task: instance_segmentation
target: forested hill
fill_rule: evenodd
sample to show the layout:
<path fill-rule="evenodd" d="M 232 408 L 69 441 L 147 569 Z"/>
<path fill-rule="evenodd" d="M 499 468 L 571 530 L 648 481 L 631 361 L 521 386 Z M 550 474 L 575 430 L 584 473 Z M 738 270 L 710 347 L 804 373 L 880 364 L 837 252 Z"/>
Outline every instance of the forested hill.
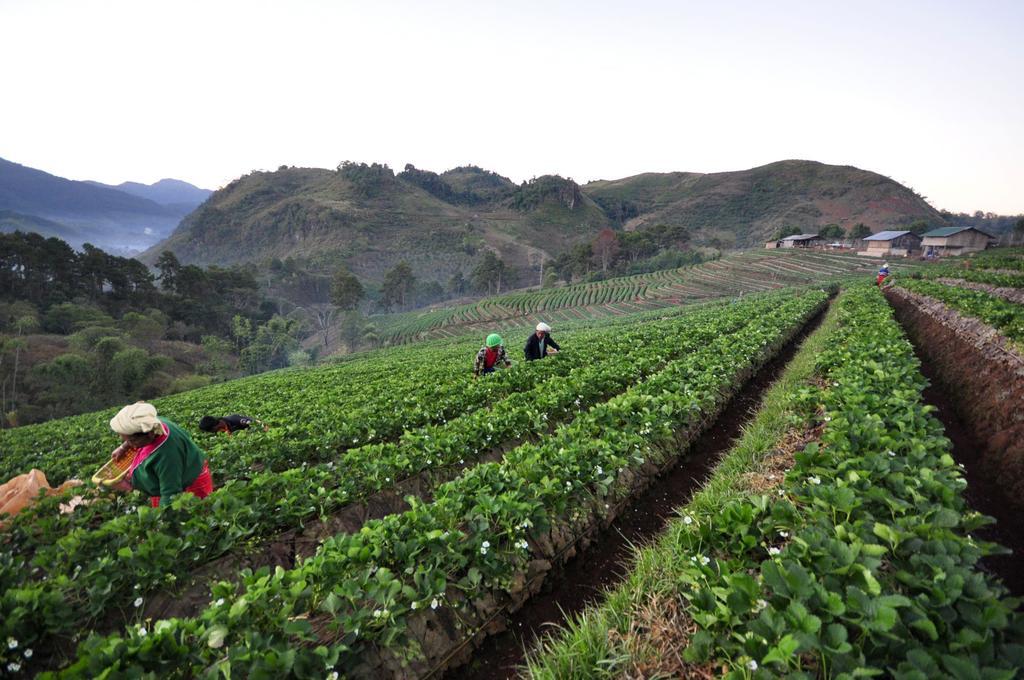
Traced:
<path fill-rule="evenodd" d="M 409 166 L 400 174 L 383 165 L 347 164 L 336 170 L 283 167 L 274 172 L 254 172 L 229 184 L 186 218 L 171 237 L 142 256 L 151 263 L 163 249 L 172 250 L 183 262 L 224 264 L 298 257 L 333 268 L 344 265 L 364 280 L 379 282 L 385 272 L 404 259 L 417 272 L 443 282 L 457 272 L 467 273 L 487 250 L 496 252 L 510 268 L 524 268 L 562 252 L 614 223 L 572 180 L 547 175 L 519 186 L 504 177 L 473 167 L 458 168 L 442 175 Z"/>
<path fill-rule="evenodd" d="M 170 249 L 186 263 L 230 263 L 296 257 L 347 267 L 363 279 L 379 281 L 384 273 L 404 258 L 419 275 L 443 281 L 455 273 L 470 271 L 485 249 L 496 252 L 512 270 L 537 266 L 541 257 L 554 258 L 578 244 L 590 243 L 601 229 L 644 230 L 658 225 L 687 229 L 690 245 L 726 248 L 755 246 L 785 226 L 813 232 L 832 222 L 845 229 L 862 222 L 874 232 L 923 220 L 931 226 L 944 226 L 944 218 L 914 191 L 878 174 L 851 167 L 791 160 L 739 172 L 645 174 L 613 181 L 596 181 L 582 186 L 559 176 L 543 176 L 518 185 L 503 176 L 470 165 L 438 174 L 409 166 L 397 173 L 386 166 L 345 163 L 336 170 L 283 167 L 273 172 L 253 172 L 222 188 L 185 220 L 170 238 L 144 256 L 151 262 L 162 249 Z"/>
<path fill-rule="evenodd" d="M 838 166 L 809 161 L 787 160 L 743 171 L 714 173 L 648 173 L 613 181 L 597 181 L 586 184 L 582 189 L 607 209 L 616 213 L 628 229 L 641 229 L 658 224 L 682 225 L 727 247 L 756 246 L 784 227 L 798 227 L 801 232 L 812 233 L 829 224 L 837 224 L 845 230 L 861 222 L 875 232 L 904 226 L 920 220 L 936 226 L 944 224 L 944 217 L 912 190 L 882 175 L 849 166 Z"/>

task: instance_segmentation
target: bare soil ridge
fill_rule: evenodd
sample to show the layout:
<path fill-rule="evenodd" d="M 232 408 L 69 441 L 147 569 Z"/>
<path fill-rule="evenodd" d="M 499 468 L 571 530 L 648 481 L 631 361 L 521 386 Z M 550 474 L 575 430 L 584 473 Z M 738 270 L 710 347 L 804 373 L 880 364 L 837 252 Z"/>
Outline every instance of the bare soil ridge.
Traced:
<path fill-rule="evenodd" d="M 1024 572 L 1019 569 L 1019 554 L 1024 553 L 1024 529 L 1018 520 L 1024 508 L 1024 395 L 1024 358 L 1013 349 L 1008 340 L 977 319 L 964 317 L 937 301 L 899 288 L 889 288 L 884 292 L 922 360 L 922 371 L 932 383 L 924 397 L 939 408 L 937 413 L 954 445 L 954 457 L 965 466 L 968 480 L 967 497 L 973 508 L 996 518 L 997 525 L 980 532 L 987 538 L 1011 548 L 1018 556 L 988 558 L 985 563 L 1001 576 L 1015 595 L 1024 594 Z"/>

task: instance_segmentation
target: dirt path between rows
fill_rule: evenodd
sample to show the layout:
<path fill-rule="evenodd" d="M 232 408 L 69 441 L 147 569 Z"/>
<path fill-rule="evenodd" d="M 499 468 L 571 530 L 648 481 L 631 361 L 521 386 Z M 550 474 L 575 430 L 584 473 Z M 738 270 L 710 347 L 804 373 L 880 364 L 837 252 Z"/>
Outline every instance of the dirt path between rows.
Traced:
<path fill-rule="evenodd" d="M 753 418 L 765 392 L 778 379 L 804 339 L 819 326 L 828 310 L 827 306 L 804 326 L 800 333 L 755 375 L 725 407 L 720 417 L 689 448 L 676 465 L 665 473 L 637 499 L 587 548 L 574 557 L 557 577 L 553 577 L 551 588 L 531 599 L 507 620 L 507 631 L 491 637 L 475 652 L 472 661 L 445 674 L 447 680 L 492 680 L 516 677 L 527 650 L 535 644 L 539 636 L 602 598 L 605 591 L 623 580 L 631 566 L 635 546 L 651 542 L 709 477 L 717 462 L 739 437 L 743 426 Z"/>
<path fill-rule="evenodd" d="M 924 401 L 937 407 L 936 414 L 952 443 L 954 460 L 964 465 L 968 485 L 964 495 L 972 508 L 996 519 L 997 523 L 974 532 L 978 538 L 996 542 L 1012 550 L 1014 555 L 993 556 L 983 559 L 982 566 L 1000 577 L 1015 596 L 1024 596 L 1024 571 L 1020 567 L 1020 555 L 1024 555 L 1024 527 L 1019 518 L 1024 506 L 1020 493 L 1024 488 L 1024 426 L 1021 422 L 1024 405 L 1024 367 L 1018 355 L 1006 349 L 993 331 L 971 319 L 964 319 L 933 305 L 933 301 L 898 290 L 887 292 L 887 296 L 907 334 L 921 363 L 921 371 L 931 384 L 924 392 Z"/>

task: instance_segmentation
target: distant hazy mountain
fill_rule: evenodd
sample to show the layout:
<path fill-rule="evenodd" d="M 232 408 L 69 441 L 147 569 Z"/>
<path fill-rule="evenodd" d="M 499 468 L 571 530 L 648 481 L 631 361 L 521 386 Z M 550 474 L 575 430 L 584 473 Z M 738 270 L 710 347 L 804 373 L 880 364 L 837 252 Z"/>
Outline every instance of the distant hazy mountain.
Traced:
<path fill-rule="evenodd" d="M 119 254 L 138 252 L 170 234 L 188 209 L 181 206 L 162 205 L 154 201 L 125 191 L 88 182 L 70 180 L 0 158 L 0 210 L 16 212 L 24 225 L 28 217 L 42 218 L 52 224 L 37 223 L 39 233 L 52 232 L 47 235 L 59 235 L 76 248 L 87 242 Z"/>
<path fill-rule="evenodd" d="M 541 257 L 555 257 L 579 243 L 590 241 L 605 226 L 634 231 L 662 225 L 686 227 L 693 246 L 708 245 L 727 249 L 760 245 L 781 227 L 794 227 L 808 233 L 834 222 L 845 229 L 862 222 L 875 232 L 923 220 L 932 226 L 945 226 L 945 218 L 913 191 L 884 176 L 849 166 L 834 166 L 811 161 L 787 160 L 743 171 L 716 173 L 649 173 L 623 179 L 591 182 L 583 186 L 559 176 L 543 176 L 518 185 L 500 175 L 471 165 L 440 173 L 409 167 L 397 174 L 385 166 L 348 164 L 338 169 L 284 168 L 274 172 L 254 172 L 228 184 L 182 221 L 172 236 L 141 257 L 151 262 L 163 248 L 173 250 L 183 262 L 206 264 L 257 262 L 293 256 L 347 267 L 363 279 L 377 280 L 398 261 L 407 260 L 419 276 L 443 282 L 455 272 L 469 273 L 485 248 L 497 252 L 511 267 L 534 267 Z"/>
<path fill-rule="evenodd" d="M 110 185 L 89 181 L 92 185 L 118 190 L 132 195 L 150 200 L 158 204 L 174 208 L 181 212 L 183 216 L 197 207 L 207 199 L 213 192 L 176 179 L 165 178 L 149 185 L 136 182 L 124 182 L 118 185 Z"/>
<path fill-rule="evenodd" d="M 18 231 L 29 233 L 37 233 L 46 237 L 57 237 L 69 243 L 86 241 L 79 229 L 37 216 L 23 214 L 8 210 L 0 210 L 0 232 L 8 233 Z"/>

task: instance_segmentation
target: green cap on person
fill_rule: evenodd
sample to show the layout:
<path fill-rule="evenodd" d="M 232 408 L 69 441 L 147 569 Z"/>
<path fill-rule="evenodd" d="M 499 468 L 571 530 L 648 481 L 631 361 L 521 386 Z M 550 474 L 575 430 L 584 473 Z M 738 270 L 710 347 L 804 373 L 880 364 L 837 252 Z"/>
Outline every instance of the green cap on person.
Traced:
<path fill-rule="evenodd" d="M 503 344 L 501 336 L 495 333 L 489 334 L 486 339 L 486 346 L 491 348 L 499 346 Z"/>

